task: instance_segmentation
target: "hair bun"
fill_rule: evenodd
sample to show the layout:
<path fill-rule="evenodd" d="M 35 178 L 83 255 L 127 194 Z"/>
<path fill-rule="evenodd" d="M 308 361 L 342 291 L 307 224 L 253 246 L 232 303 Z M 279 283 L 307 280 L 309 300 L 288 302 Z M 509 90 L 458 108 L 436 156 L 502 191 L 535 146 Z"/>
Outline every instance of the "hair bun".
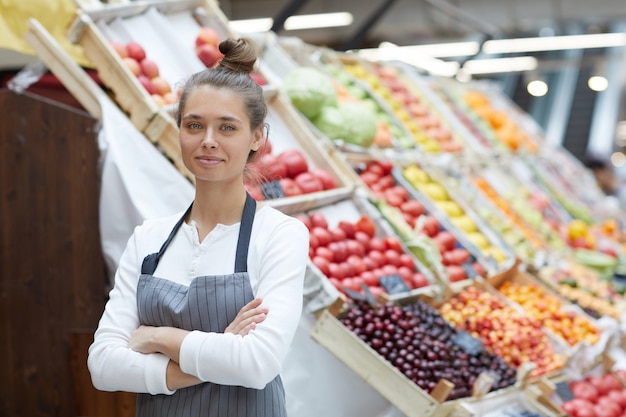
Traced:
<path fill-rule="evenodd" d="M 258 49 L 252 40 L 247 38 L 241 38 L 237 39 L 229 38 L 219 43 L 219 51 L 224 55 L 217 67 L 235 72 L 245 73 L 248 74 L 252 72 L 258 55 Z"/>

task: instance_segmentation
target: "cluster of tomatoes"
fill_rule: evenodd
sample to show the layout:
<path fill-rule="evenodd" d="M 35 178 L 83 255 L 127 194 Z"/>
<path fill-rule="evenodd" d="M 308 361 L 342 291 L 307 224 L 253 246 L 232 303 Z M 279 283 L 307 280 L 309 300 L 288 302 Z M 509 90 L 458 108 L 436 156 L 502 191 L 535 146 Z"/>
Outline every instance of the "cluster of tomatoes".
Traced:
<path fill-rule="evenodd" d="M 371 293 L 376 297 L 386 291 L 381 284 L 381 277 L 399 276 L 409 289 L 413 289 L 430 285 L 424 275 L 417 270 L 413 256 L 406 252 L 399 237 L 391 235 L 383 236 L 377 233 L 377 226 L 371 218 L 364 213 L 357 221 L 340 220 L 335 227 L 330 227 L 325 215 L 319 211 L 295 216 L 308 227 L 310 235 L 310 247 L 309 254 L 313 264 L 327 277 L 333 285 L 341 291 L 347 290 L 363 292 L 363 286 L 367 286 Z"/>

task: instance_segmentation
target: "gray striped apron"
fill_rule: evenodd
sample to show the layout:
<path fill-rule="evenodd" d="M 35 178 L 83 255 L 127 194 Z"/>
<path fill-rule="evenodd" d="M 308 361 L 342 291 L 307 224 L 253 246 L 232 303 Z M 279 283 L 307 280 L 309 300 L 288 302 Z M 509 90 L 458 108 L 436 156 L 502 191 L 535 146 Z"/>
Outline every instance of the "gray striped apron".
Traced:
<path fill-rule="evenodd" d="M 137 290 L 138 311 L 140 323 L 144 325 L 177 327 L 181 329 L 223 333 L 225 329 L 234 319 L 240 309 L 254 298 L 247 271 L 247 254 L 256 207 L 256 201 L 248 195 L 243 211 L 238 240 L 234 274 L 196 277 L 188 287 L 153 275 L 160 258 L 191 209 L 191 206 L 177 223 L 158 252 L 147 256 L 144 260 Z M 141 417 L 279 417 L 286 417 L 285 396 L 282 379 L 278 376 L 264 388 L 260 390 L 238 386 L 221 385 L 208 382 L 178 390 L 172 395 L 138 394 L 136 416 Z"/>

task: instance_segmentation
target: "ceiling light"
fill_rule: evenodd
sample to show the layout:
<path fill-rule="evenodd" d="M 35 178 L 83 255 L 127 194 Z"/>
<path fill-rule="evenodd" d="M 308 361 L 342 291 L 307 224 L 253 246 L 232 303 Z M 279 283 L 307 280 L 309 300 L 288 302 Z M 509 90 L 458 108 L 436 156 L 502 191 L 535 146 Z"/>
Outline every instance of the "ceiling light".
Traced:
<path fill-rule="evenodd" d="M 302 15 L 291 16 L 285 20 L 284 27 L 285 30 L 296 30 L 346 26 L 352 24 L 353 20 L 353 14 L 346 12 L 338 12 L 336 13 L 329 13 Z M 238 20 L 231 20 L 229 23 L 230 27 L 237 33 L 244 33 L 265 32 L 270 30 L 273 24 L 273 19 L 269 17 L 261 18 Z"/>
<path fill-rule="evenodd" d="M 243 33 L 266 32 L 271 29 L 273 22 L 272 18 L 266 17 L 268 18 L 262 18 L 239 20 L 233 20 L 229 22 L 229 24 L 232 30 L 238 33 Z"/>
<path fill-rule="evenodd" d="M 284 30 L 297 30 L 318 28 L 333 27 L 348 26 L 352 24 L 353 20 L 352 14 L 347 12 L 339 12 L 335 13 L 328 13 L 290 16 L 284 23 Z"/>
<path fill-rule="evenodd" d="M 612 154 L 610 158 L 612 163 L 615 167 L 622 167 L 626 162 L 626 156 L 621 152 L 616 152 Z"/>
<path fill-rule="evenodd" d="M 543 37 L 491 40 L 485 42 L 483 46 L 483 52 L 487 54 L 518 53 L 540 51 L 575 49 L 600 48 L 626 46 L 626 33 L 606 33 L 604 34 L 570 35 L 565 36 Z"/>
<path fill-rule="evenodd" d="M 467 74 L 472 74 L 506 73 L 511 72 L 530 71 L 536 69 L 538 64 L 536 58 L 532 57 L 516 57 L 512 58 L 504 58 L 488 59 L 472 60 L 468 61 L 464 64 L 463 69 Z"/>
<path fill-rule="evenodd" d="M 530 81 L 527 85 L 527 92 L 533 96 L 538 97 L 545 96 L 545 93 L 546 95 L 548 91 L 548 87 L 547 85 L 544 81 L 540 80 L 532 80 L 534 81 Z"/>
<path fill-rule="evenodd" d="M 472 41 L 466 42 L 445 43 L 435 44 L 418 45 L 404 46 L 398 46 L 399 50 L 406 54 L 417 53 L 437 58 L 469 56 L 476 55 L 480 50 L 480 46 L 478 42 Z M 382 42 L 379 47 L 385 47 L 389 42 Z"/>
<path fill-rule="evenodd" d="M 588 85 L 591 90 L 599 92 L 602 91 L 606 90 L 608 87 L 608 81 L 605 77 L 599 76 L 593 76 L 588 79 Z"/>

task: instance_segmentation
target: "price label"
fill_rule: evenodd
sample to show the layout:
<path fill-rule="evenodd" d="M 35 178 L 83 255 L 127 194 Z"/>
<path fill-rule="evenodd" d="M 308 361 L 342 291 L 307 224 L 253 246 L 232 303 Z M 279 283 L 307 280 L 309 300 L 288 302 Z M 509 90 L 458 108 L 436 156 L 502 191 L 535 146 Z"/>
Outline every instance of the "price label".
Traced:
<path fill-rule="evenodd" d="M 574 396 L 571 390 L 567 381 L 562 381 L 564 382 L 559 382 L 555 384 L 555 387 L 557 395 L 565 402 L 570 400 L 574 398 Z"/>
<path fill-rule="evenodd" d="M 470 334 L 464 331 L 458 330 L 451 340 L 462 349 L 467 353 L 471 355 L 476 355 L 484 350 L 483 343 L 478 339 L 474 337 Z"/>
<path fill-rule="evenodd" d="M 271 199 L 284 198 L 285 196 L 279 181 L 275 181 L 265 182 L 261 184 L 261 191 L 265 199 Z"/>
<path fill-rule="evenodd" d="M 379 281 L 381 286 L 385 289 L 388 294 L 396 294 L 410 291 L 410 289 L 406 283 L 402 279 L 399 275 L 391 275 L 387 276 L 381 277 Z"/>
<path fill-rule="evenodd" d="M 351 290 L 345 287 L 342 288 L 342 289 L 348 297 L 349 297 L 353 300 L 360 301 L 367 301 L 367 297 L 359 292 Z"/>

